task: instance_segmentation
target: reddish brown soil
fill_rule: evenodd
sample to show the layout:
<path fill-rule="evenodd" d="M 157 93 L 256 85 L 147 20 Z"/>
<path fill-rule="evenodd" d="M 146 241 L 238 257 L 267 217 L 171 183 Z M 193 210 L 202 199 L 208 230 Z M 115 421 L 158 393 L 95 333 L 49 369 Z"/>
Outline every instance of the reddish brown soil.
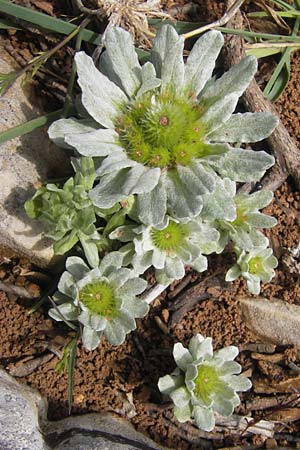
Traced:
<path fill-rule="evenodd" d="M 165 334 L 156 323 L 156 315 L 166 324 L 171 323 L 172 317 L 172 306 L 177 298 L 168 299 L 168 294 L 156 300 L 148 317 L 139 321 L 138 329 L 128 337 L 125 343 L 117 348 L 112 347 L 103 340 L 97 350 L 90 353 L 79 347 L 77 353 L 77 359 L 74 380 L 74 398 L 73 413 L 80 413 L 103 411 L 113 411 L 125 417 L 132 414 L 132 423 L 140 430 L 147 433 L 158 442 L 176 449 L 198 449 L 200 444 L 208 448 L 217 448 L 230 444 L 258 442 L 258 437 L 249 438 L 224 436 L 224 440 L 204 441 L 195 428 L 188 429 L 174 420 L 170 410 L 158 390 L 156 384 L 159 377 L 171 371 L 174 367 L 172 352 L 173 344 L 179 340 L 185 345 L 192 335 L 199 332 L 206 336 L 213 336 L 215 348 L 232 344 L 247 348 L 247 344 L 260 341 L 246 329 L 241 319 L 235 298 L 239 295 L 248 295 L 243 281 L 227 284 L 221 290 L 218 285 L 208 288 L 211 298 L 202 301 Z M 39 354 L 40 341 L 51 338 L 54 331 L 49 320 L 45 321 L 41 311 L 28 316 L 28 306 L 23 306 L 10 300 L 3 293 L 0 298 L 0 319 L 2 325 L 0 331 L 0 364 L 5 367 L 12 367 L 16 361 L 34 353 Z M 294 192 L 286 183 L 276 195 L 272 206 L 268 207 L 268 212 L 278 218 L 278 224 L 269 235 L 276 237 L 277 248 L 294 247 L 299 240 L 300 230 L 297 216 L 300 212 L 300 197 L 298 192 Z M 67 416 L 67 376 L 59 374 L 54 370 L 59 358 L 55 357 L 21 380 L 36 388 L 49 399 L 49 418 L 54 420 Z M 276 275 L 272 282 L 263 286 L 262 295 L 271 298 L 275 296 L 292 303 L 300 304 L 300 292 L 299 279 L 282 270 L 280 265 Z M 252 368 L 254 377 L 266 377 L 266 365 L 256 363 L 247 349 L 240 353 L 239 360 L 245 370 Z M 211 258 L 211 273 L 217 273 L 219 278 L 223 278 L 227 267 L 230 263 L 231 254 Z M 247 412 L 246 403 L 257 397 L 251 392 L 243 395 L 243 402 L 237 411 L 243 414 Z M 275 352 L 282 352 L 290 360 L 295 359 L 290 349 L 277 348 Z M 194 275 L 194 284 L 206 278 L 206 275 Z M 290 432 L 297 430 L 297 422 L 288 425 Z M 288 367 L 284 364 L 279 368 L 288 375 Z M 189 303 L 189 293 L 187 289 L 185 302 Z M 266 418 L 270 411 L 264 410 L 262 416 Z M 294 210 L 294 215 L 286 214 L 289 209 Z M 276 366 L 272 366 L 269 375 L 273 373 Z M 2 264 L 3 274 L 7 265 Z"/>
<path fill-rule="evenodd" d="M 238 358 L 244 369 L 252 371 L 255 379 L 271 380 L 276 375 L 283 377 L 290 374 L 289 361 L 297 362 L 293 349 L 278 347 L 273 352 L 283 354 L 284 363 L 275 364 L 258 362 L 251 357 L 249 345 L 260 341 L 246 329 L 241 319 L 236 300 L 237 295 L 248 295 L 244 282 L 240 281 L 220 287 L 218 281 L 222 280 L 227 269 L 232 262 L 232 254 L 228 253 L 210 258 L 210 271 L 202 276 L 193 274 L 191 284 L 187 286 L 184 301 L 187 305 L 191 299 L 189 289 L 199 282 L 199 293 L 207 276 L 215 274 L 217 278 L 216 285 L 205 289 L 210 297 L 201 301 L 172 327 L 172 307 L 179 297 L 172 298 L 172 289 L 155 301 L 147 318 L 139 321 L 137 330 L 128 336 L 124 344 L 116 348 L 109 345 L 104 339 L 95 351 L 87 352 L 79 345 L 74 379 L 74 390 L 73 413 L 81 413 L 101 411 L 112 411 L 130 419 L 136 428 L 148 434 L 158 442 L 175 449 L 206 449 L 237 445 L 264 445 L 260 437 L 233 436 L 225 430 L 222 434 L 222 439 L 203 439 L 203 434 L 191 425 L 179 424 L 172 415 L 169 405 L 158 391 L 157 380 L 161 376 L 171 372 L 174 367 L 172 348 L 175 342 L 180 341 L 185 345 L 195 332 L 213 337 L 215 349 L 230 344 L 239 346 L 242 350 Z M 41 311 L 28 315 L 29 306 L 0 292 L 0 366 L 12 369 L 18 361 L 41 354 L 43 343 L 52 339 L 54 335 L 59 335 L 60 342 L 67 341 L 66 331 L 63 327 L 57 328 Z M 263 286 L 261 294 L 267 298 L 278 297 L 290 303 L 300 304 L 300 284 L 298 275 L 292 275 L 282 263 L 281 256 L 285 249 L 296 247 L 299 242 L 300 232 L 299 220 L 300 214 L 300 196 L 289 181 L 276 194 L 273 204 L 266 211 L 278 219 L 278 225 L 268 233 L 276 255 L 281 259 L 274 280 Z M 54 370 L 58 360 L 56 356 L 21 380 L 37 389 L 49 399 L 49 418 L 55 420 L 67 416 L 67 375 L 60 375 Z M 288 88 L 276 105 L 284 123 L 297 141 L 299 134 L 299 54 L 293 55 L 291 80 Z M 300 445 L 299 420 L 276 426 L 276 440 L 267 445 Z M 28 268 L 24 261 L 2 259 L 0 270 L 0 279 L 27 285 L 28 278 L 19 276 L 14 267 L 19 266 Z M 215 1 L 209 8 L 206 0 L 197 0 L 206 21 L 212 20 L 223 12 L 223 2 Z M 249 402 L 255 401 L 259 398 L 270 399 L 268 395 L 258 395 L 251 391 L 242 395 L 242 403 L 236 412 L 247 415 Z M 268 420 L 274 409 L 263 408 L 261 412 L 252 412 L 253 417 Z M 170 328 L 165 332 L 159 324 L 157 317 Z M 277 405 L 275 411 L 281 408 Z"/>

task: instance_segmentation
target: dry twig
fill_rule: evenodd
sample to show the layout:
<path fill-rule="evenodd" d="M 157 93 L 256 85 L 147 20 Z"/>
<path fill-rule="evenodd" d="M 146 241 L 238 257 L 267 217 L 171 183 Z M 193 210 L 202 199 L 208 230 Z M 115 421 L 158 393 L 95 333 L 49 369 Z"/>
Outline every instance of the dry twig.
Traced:
<path fill-rule="evenodd" d="M 31 293 L 25 288 L 21 286 L 16 286 L 12 284 L 4 283 L 0 281 L 0 290 L 1 290 L 7 293 L 16 295 L 17 297 L 29 299 L 35 299 L 39 297 L 39 293 Z"/>
<path fill-rule="evenodd" d="M 300 152 L 295 142 L 288 132 L 280 120 L 279 125 L 267 139 L 270 148 L 276 159 L 276 163 L 272 170 L 262 179 L 261 183 L 264 188 L 274 190 L 280 187 L 289 175 L 292 175 L 299 189 L 300 187 Z M 254 112 L 268 111 L 279 117 L 279 115 L 274 105 L 264 97 L 262 92 L 257 84 L 255 80 L 253 80 L 243 96 L 243 100 L 248 110 Z M 243 38 L 236 36 L 227 36 L 225 39 L 225 62 L 230 66 L 239 62 L 244 57 Z M 243 20 L 240 11 L 237 11 L 234 18 L 232 18 L 229 24 L 230 28 L 242 29 L 243 25 Z M 228 10 L 235 5 L 234 0 L 227 0 Z"/>
<path fill-rule="evenodd" d="M 183 35 L 185 39 L 195 36 L 213 28 L 222 26 L 228 23 L 235 15 L 239 10 L 239 9 L 244 2 L 246 0 L 235 0 L 234 2 L 230 2 L 228 5 L 227 11 L 225 13 L 221 18 L 211 23 L 191 31 Z"/>

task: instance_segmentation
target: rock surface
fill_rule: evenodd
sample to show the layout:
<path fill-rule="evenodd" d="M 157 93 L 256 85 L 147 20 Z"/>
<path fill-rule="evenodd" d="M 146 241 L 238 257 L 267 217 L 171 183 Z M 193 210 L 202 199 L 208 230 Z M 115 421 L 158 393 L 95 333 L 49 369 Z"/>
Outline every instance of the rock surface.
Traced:
<path fill-rule="evenodd" d="M 267 341 L 277 344 L 286 345 L 293 345 L 300 351 L 300 307 L 286 302 L 279 299 L 268 300 L 262 297 L 247 297 L 238 299 L 241 310 L 243 319 L 247 327 L 261 338 L 264 342 Z"/>
<path fill-rule="evenodd" d="M 0 369 L 0 450 L 129 450 L 164 450 L 162 448 L 142 434 L 137 432 L 129 423 L 111 414 L 90 414 L 68 418 L 57 422 L 47 422 L 47 402 L 37 392 L 26 386 L 18 383 L 4 371 Z"/>
<path fill-rule="evenodd" d="M 53 251 L 50 241 L 41 237 L 42 226 L 37 222 L 27 218 L 23 207 L 24 203 L 35 191 L 34 186 L 50 177 L 55 178 L 61 176 L 66 168 L 66 164 L 63 152 L 48 140 L 46 129 L 42 128 L 24 136 L 6 142 L 0 146 L 0 246 L 20 256 L 25 256 L 41 267 L 47 266 L 53 258 Z M 0 132 L 44 114 L 39 108 L 32 106 L 30 99 L 33 95 L 29 88 L 23 89 L 21 85 L 21 81 L 19 78 L 15 83 L 0 99 Z M 10 59 L 1 46 L 0 41 L 0 73 L 6 73 L 13 70 Z"/>

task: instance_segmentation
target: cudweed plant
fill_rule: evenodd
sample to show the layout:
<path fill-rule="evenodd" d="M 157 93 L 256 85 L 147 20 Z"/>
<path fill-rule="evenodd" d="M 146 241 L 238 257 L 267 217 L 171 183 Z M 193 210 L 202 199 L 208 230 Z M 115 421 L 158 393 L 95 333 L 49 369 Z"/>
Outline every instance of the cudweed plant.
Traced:
<path fill-rule="evenodd" d="M 49 136 L 57 144 L 68 149 L 78 157 L 72 160 L 77 174 L 62 186 L 51 185 L 41 188 L 25 207 L 29 215 L 44 220 L 48 227 L 48 235 L 56 241 L 54 248 L 57 253 L 65 253 L 80 241 L 89 266 L 81 258 L 72 256 L 67 259 L 50 314 L 56 320 L 64 320 L 73 326 L 78 323 L 82 331 L 83 344 L 89 351 L 97 347 L 103 334 L 112 345 L 120 345 L 128 333 L 136 327 L 135 318 L 144 317 L 148 310 L 147 301 L 136 297 L 145 290 L 147 283 L 139 277 L 150 267 L 154 268 L 157 282 L 165 286 L 184 276 L 186 264 L 201 272 L 207 270 L 207 255 L 222 252 L 228 243 L 233 243 L 237 258 L 236 264 L 227 272 L 226 280 L 231 281 L 243 275 L 251 292 L 258 295 L 261 282 L 271 281 L 277 261 L 268 247 L 268 240 L 260 230 L 274 226 L 277 221 L 259 211 L 272 201 L 272 193 L 267 190 L 245 195 L 236 191 L 236 182 L 257 182 L 274 163 L 274 158 L 264 151 L 254 151 L 242 145 L 262 140 L 268 136 L 277 125 L 277 119 L 270 113 L 234 113 L 239 98 L 251 81 L 257 68 L 256 58 L 248 56 L 219 78 L 212 77 L 215 63 L 224 42 L 220 31 L 209 31 L 196 42 L 185 63 L 183 59 L 184 39 L 169 25 L 163 25 L 154 39 L 150 60 L 141 67 L 130 34 L 115 26 L 108 30 L 105 39 L 105 49 L 97 68 L 91 58 L 82 51 L 75 55 L 79 84 L 82 91 L 77 117 L 59 120 L 50 125 Z M 237 376 L 242 368 L 233 360 L 239 352 L 233 346 L 213 353 L 211 339 L 198 335 L 191 339 L 189 350 L 178 344 L 174 347 L 174 356 L 179 369 L 159 380 L 159 389 L 170 396 L 175 404 L 175 415 L 181 421 L 193 419 L 200 428 L 210 431 L 214 426 L 214 412 L 229 416 L 240 402 L 236 391 L 248 390 L 251 384 L 247 378 Z M 100 261 L 99 250 L 108 253 Z"/>
<path fill-rule="evenodd" d="M 181 423 L 193 419 L 199 428 L 206 431 L 210 431 L 214 428 L 215 422 L 214 411 L 224 416 L 230 416 L 233 412 L 234 408 L 241 403 L 237 391 L 246 391 L 251 388 L 251 382 L 247 377 L 237 375 L 241 373 L 241 367 L 237 362 L 233 361 L 239 352 L 237 347 L 233 346 L 226 347 L 213 353 L 212 341 L 211 337 L 205 338 L 200 333 L 191 339 L 187 350 L 180 342 L 174 345 L 173 354 L 177 367 L 173 373 L 160 378 L 158 384 L 160 391 L 170 397 L 174 404 L 174 414 Z"/>

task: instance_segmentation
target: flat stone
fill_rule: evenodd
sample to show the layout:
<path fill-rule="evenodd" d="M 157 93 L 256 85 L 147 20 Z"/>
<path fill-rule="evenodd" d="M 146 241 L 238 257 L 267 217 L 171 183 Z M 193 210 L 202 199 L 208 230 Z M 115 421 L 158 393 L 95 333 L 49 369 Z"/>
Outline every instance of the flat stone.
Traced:
<path fill-rule="evenodd" d="M 53 252 L 51 241 L 42 237 L 43 226 L 37 221 L 29 219 L 26 215 L 24 209 L 24 202 L 33 195 L 40 182 L 50 178 L 58 178 L 65 173 L 68 159 L 62 150 L 57 148 L 48 138 L 45 127 L 23 136 L 6 142 L 0 146 L 0 247 L 17 255 L 26 257 L 39 266 L 46 267 L 53 261 Z M 1 114 L 0 119 L 0 132 L 44 114 L 42 110 L 36 106 L 37 101 L 33 96 L 32 90 L 27 86 L 25 90 L 21 85 L 22 80 L 18 79 L 10 89 L 0 99 Z M 9 57 L 1 46 L 0 41 L 0 73 L 5 73 L 15 70 Z"/>
<path fill-rule="evenodd" d="M 300 308 L 298 305 L 290 304 L 279 299 L 275 299 L 269 300 L 262 297 L 244 297 L 239 299 L 239 304 L 241 311 L 243 320 L 248 328 L 265 342 L 266 341 L 282 345 L 294 345 L 297 350 L 300 351 Z"/>
<path fill-rule="evenodd" d="M 0 450 L 130 450 L 163 450 L 163 448 L 133 428 L 130 423 L 112 414 L 104 413 L 95 413 L 72 417 L 56 422 L 47 421 L 47 402 L 38 392 L 25 385 L 20 384 L 0 368 Z"/>

